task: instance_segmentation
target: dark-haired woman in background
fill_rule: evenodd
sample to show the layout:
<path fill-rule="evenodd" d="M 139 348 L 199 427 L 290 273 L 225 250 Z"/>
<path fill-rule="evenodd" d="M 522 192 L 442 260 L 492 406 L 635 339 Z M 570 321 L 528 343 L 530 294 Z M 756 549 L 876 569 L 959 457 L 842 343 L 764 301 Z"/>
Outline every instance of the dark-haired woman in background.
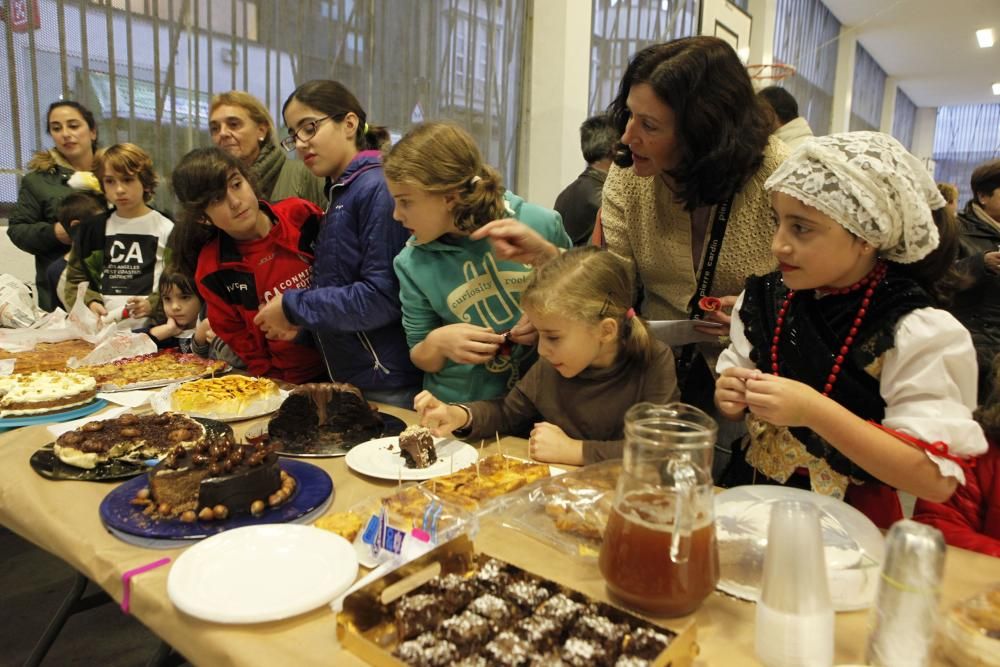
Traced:
<path fill-rule="evenodd" d="M 607 248 L 633 265 L 644 290 L 642 316 L 652 320 L 673 320 L 699 316 L 727 325 L 731 318 L 720 309 L 705 314 L 697 307 L 700 296 L 721 296 L 725 307 L 732 306 L 748 275 L 769 273 L 775 266 L 769 249 L 774 227 L 764 181 L 787 156 L 787 148 L 770 135 L 769 118 L 755 96 L 751 81 L 735 51 L 724 41 L 711 37 L 690 37 L 648 47 L 632 58 L 609 111 L 622 135 L 623 149 L 610 171 L 603 190 L 602 219 Z M 677 354 L 682 400 L 713 411 L 714 364 L 723 346 L 717 343 L 701 343 Z"/>
<path fill-rule="evenodd" d="M 391 263 L 407 240 L 408 232 L 392 219 L 393 201 L 383 177 L 379 147 L 389 139 L 386 129 L 367 125 L 365 112 L 353 94 L 337 81 L 317 80 L 300 85 L 284 104 L 283 115 L 290 134 L 281 143 L 288 150 L 295 149 L 313 174 L 327 179 L 329 206 L 314 247 L 313 283 L 308 289 L 289 289 L 278 295 L 262 308 L 254 321 L 272 338 L 293 335 L 297 326 L 315 332 L 331 380 L 351 383 L 363 390 L 368 399 L 410 408 L 423 378 L 411 362 L 401 323 L 400 288 Z"/>
<path fill-rule="evenodd" d="M 58 207 L 62 200 L 75 189 L 68 183 L 75 172 L 91 172 L 97 143 L 97 128 L 92 111 L 75 101 L 61 100 L 51 104 L 48 110 L 46 128 L 55 143 L 54 148 L 37 152 L 28 164 L 29 172 L 21 180 L 17 202 L 9 218 L 8 236 L 16 247 L 35 256 L 36 284 L 39 306 L 46 311 L 52 311 L 58 304 L 55 297 L 55 284 L 50 284 L 45 271 L 55 262 L 59 262 L 59 272 L 54 272 L 57 280 L 65 264 L 64 256 L 73 243 L 69 231 L 58 220 Z"/>

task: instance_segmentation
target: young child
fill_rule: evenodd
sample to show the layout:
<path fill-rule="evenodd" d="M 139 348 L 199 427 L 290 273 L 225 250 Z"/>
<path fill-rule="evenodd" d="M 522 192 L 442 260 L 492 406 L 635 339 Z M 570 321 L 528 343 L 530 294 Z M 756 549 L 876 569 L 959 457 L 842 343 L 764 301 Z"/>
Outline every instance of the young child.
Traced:
<path fill-rule="evenodd" d="M 77 286 L 84 281 L 90 282 L 84 298 L 90 310 L 102 318 L 123 319 L 134 327 L 143 325 L 158 305 L 155 287 L 169 255 L 167 240 L 174 223 L 147 205 L 154 196 L 157 180 L 151 157 L 140 147 L 129 143 L 121 143 L 110 147 L 95 157 L 94 170 L 107 201 L 115 206 L 113 211 L 80 224 L 67 262 L 66 281 L 63 299 L 68 308 L 72 308 L 77 298 Z"/>
<path fill-rule="evenodd" d="M 418 395 L 413 406 L 421 415 L 421 423 L 440 435 L 479 438 L 499 433 L 526 434 L 530 428 L 530 456 L 540 461 L 578 465 L 622 456 L 625 412 L 637 402 L 667 403 L 679 398 L 672 350 L 650 336 L 647 326 L 630 307 L 633 294 L 632 278 L 621 261 L 609 252 L 593 247 L 583 247 L 567 252 L 537 268 L 522 296 L 521 306 L 539 333 L 538 349 L 540 358 L 505 398 L 461 404 L 444 403 L 427 390 Z"/>
<path fill-rule="evenodd" d="M 286 101 L 282 113 L 290 135 L 281 141 L 286 150 L 295 150 L 312 173 L 327 180 L 330 203 L 315 242 L 314 281 L 309 289 L 289 289 L 261 309 L 255 321 L 270 337 L 283 337 L 286 331 L 299 327 L 314 332 L 331 379 L 360 387 L 367 399 L 408 408 L 420 387 L 420 373 L 410 362 L 400 320 L 399 285 L 391 268 L 392 260 L 405 243 L 406 234 L 392 219 L 392 201 L 383 178 L 379 146 L 390 138 L 387 129 L 369 124 L 364 110 L 354 95 L 337 81 L 317 80 L 301 84 Z"/>
<path fill-rule="evenodd" d="M 923 498 L 943 502 L 965 478 L 964 461 L 987 450 L 983 432 L 971 417 L 976 404 L 976 360 L 969 333 L 947 312 L 932 307 L 954 282 L 948 274 L 956 253 L 956 226 L 925 167 L 890 136 L 869 131 L 819 137 L 803 145 L 766 180 L 778 224 L 771 246 L 780 271 L 761 277 L 751 277 L 737 303 L 731 326 L 731 344 L 719 359 L 715 399 L 722 413 L 733 420 L 746 417 L 749 434 L 742 447 L 736 447 L 722 485 L 769 483 L 797 486 L 846 500 L 884 528 L 903 516 L 895 488 Z"/>
<path fill-rule="evenodd" d="M 528 265 L 497 259 L 488 240 L 471 240 L 468 235 L 493 220 L 514 217 L 560 248 L 573 246 L 557 212 L 528 203 L 504 189 L 499 173 L 483 163 L 479 149 L 467 131 L 448 123 L 425 123 L 413 129 L 389 151 L 383 161 L 386 179 L 395 203 L 394 217 L 412 235 L 393 263 L 399 282 L 404 327 L 413 363 L 425 372 L 423 388 L 445 401 L 484 400 L 504 396 L 535 357 L 530 326 L 518 325 L 521 319 L 520 296 L 532 273 Z"/>
<path fill-rule="evenodd" d="M 987 435 L 989 446 L 987 453 L 977 459 L 963 486 L 959 487 L 946 503 L 935 503 L 920 499 L 915 504 L 913 519 L 933 526 L 941 530 L 948 544 L 1000 558 L 1000 355 L 996 355 L 991 368 L 994 391 L 974 415 Z"/>
<path fill-rule="evenodd" d="M 76 227 L 84 220 L 99 216 L 106 212 L 107 208 L 99 193 L 95 194 L 84 191 L 76 191 L 66 196 L 59 205 L 57 220 L 73 239 L 77 234 Z M 53 262 L 46 271 L 46 275 L 50 290 L 57 300 L 55 305 L 64 306 L 62 299 L 66 285 L 66 261 L 69 257 L 71 251 L 67 251 L 62 261 Z"/>
<path fill-rule="evenodd" d="M 184 353 L 193 353 L 206 358 L 223 360 L 235 368 L 245 368 L 245 364 L 212 330 L 208 319 L 203 317 L 203 302 L 190 275 L 168 267 L 161 276 L 158 286 L 158 290 L 166 319 L 164 323 L 152 326 L 146 333 L 157 344 L 158 348 L 177 348 Z"/>
<path fill-rule="evenodd" d="M 309 287 L 312 274 L 312 247 L 322 213 L 313 203 L 297 198 L 289 198 L 273 204 L 258 200 L 247 165 L 234 156 L 216 147 L 193 150 L 183 157 L 172 175 L 174 191 L 183 208 L 176 244 L 182 270 L 194 265 L 195 282 L 206 303 L 207 318 L 215 332 L 245 363 L 250 374 L 297 383 L 318 379 L 323 375 L 320 355 L 307 336 L 293 340 L 269 339 L 253 321 L 259 309 L 288 289 Z"/>

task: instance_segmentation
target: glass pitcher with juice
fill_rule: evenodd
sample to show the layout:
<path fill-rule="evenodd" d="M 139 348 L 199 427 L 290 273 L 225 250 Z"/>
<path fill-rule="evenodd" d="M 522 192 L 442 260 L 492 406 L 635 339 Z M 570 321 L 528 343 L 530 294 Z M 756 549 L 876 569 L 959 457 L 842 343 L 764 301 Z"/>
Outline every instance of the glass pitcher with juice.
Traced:
<path fill-rule="evenodd" d="M 714 526 L 714 488 L 710 470 L 718 425 L 713 419 L 695 407 L 680 403 L 661 405 L 641 403 L 630 408 L 625 417 L 625 442 L 622 472 L 617 484 L 614 506 L 609 517 L 599 558 L 599 566 L 612 597 L 629 606 L 655 615 L 678 616 L 690 613 L 714 590 L 719 576 L 718 556 Z"/>

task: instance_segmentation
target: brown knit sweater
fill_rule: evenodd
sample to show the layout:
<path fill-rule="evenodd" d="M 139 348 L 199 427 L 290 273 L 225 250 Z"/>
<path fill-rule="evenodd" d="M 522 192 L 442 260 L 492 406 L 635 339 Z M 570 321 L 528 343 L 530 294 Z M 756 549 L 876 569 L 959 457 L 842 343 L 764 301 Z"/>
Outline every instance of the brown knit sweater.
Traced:
<path fill-rule="evenodd" d="M 688 319 L 688 302 L 696 289 L 696 275 L 693 264 L 691 216 L 659 177 L 638 177 L 632 168 L 623 169 L 613 165 L 603 188 L 602 223 L 608 249 L 624 259 L 635 269 L 646 292 L 642 312 L 647 319 Z M 774 229 L 769 197 L 763 186 L 766 179 L 788 155 L 788 147 L 772 136 L 765 150 L 763 164 L 737 195 L 734 200 L 710 292 L 714 296 L 737 295 L 741 292 L 746 278 L 751 275 L 763 275 L 774 270 L 776 265 L 769 249 Z M 707 358 L 714 359 L 722 349 L 718 346 L 701 347 Z M 714 221 L 715 207 L 709 213 L 709 224 Z M 710 234 L 706 232 L 703 239 L 706 245 Z M 704 247 L 699 256 L 705 257 Z"/>
<path fill-rule="evenodd" d="M 583 441 L 584 463 L 622 457 L 625 412 L 634 404 L 645 401 L 661 404 L 679 399 L 672 350 L 654 339 L 654 358 L 647 366 L 620 359 L 608 369 L 586 369 L 574 378 L 563 378 L 545 359 L 539 359 L 505 398 L 468 404 L 472 417 L 470 439 L 492 436 L 496 433 L 525 435 L 535 422 L 548 422 L 560 427 L 569 437 Z"/>

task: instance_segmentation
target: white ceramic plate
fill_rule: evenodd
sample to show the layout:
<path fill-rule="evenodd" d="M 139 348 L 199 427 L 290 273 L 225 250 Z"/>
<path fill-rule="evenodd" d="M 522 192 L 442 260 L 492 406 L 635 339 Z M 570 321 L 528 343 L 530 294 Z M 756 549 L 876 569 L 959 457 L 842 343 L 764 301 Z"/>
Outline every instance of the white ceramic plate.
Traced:
<path fill-rule="evenodd" d="M 201 417 L 226 422 L 232 422 L 246 420 L 267 415 L 276 412 L 290 392 L 284 389 L 279 389 L 279 395 L 253 401 L 243 412 L 236 414 L 214 411 L 184 413 L 192 417 Z M 173 392 L 182 384 L 174 383 L 154 393 L 150 398 L 150 405 L 157 414 L 172 411 L 171 398 Z"/>
<path fill-rule="evenodd" d="M 351 544 L 338 535 L 310 526 L 290 524 L 269 524 L 238 528 L 209 537 L 191 547 L 177 558 L 168 576 L 167 587 L 168 598 L 182 611 L 200 619 L 228 624 L 265 622 L 291 617 L 327 604 L 350 586 L 356 578 L 358 569 L 357 557 Z"/>
<path fill-rule="evenodd" d="M 345 458 L 347 465 L 356 472 L 373 477 L 394 480 L 425 480 L 441 476 L 474 464 L 479 456 L 477 450 L 470 445 L 450 438 L 434 438 L 438 460 L 429 467 L 421 469 L 408 468 L 400 452 L 398 436 L 373 439 L 357 445 L 348 452 Z"/>
<path fill-rule="evenodd" d="M 876 526 L 863 514 L 843 501 L 803 490 L 770 485 L 756 485 L 730 488 L 715 497 L 716 532 L 719 551 L 721 575 L 718 585 L 720 590 L 743 599 L 755 601 L 759 596 L 772 504 L 780 500 L 795 500 L 811 502 L 819 508 L 831 601 L 835 611 L 849 611 L 867 608 L 873 603 L 884 553 L 884 538 Z"/>

